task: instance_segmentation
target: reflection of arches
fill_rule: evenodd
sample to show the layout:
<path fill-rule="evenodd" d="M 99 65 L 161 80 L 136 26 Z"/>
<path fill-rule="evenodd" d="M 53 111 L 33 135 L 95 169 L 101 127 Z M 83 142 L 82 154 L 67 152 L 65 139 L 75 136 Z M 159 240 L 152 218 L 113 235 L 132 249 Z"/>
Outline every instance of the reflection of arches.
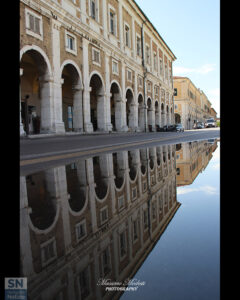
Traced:
<path fill-rule="evenodd" d="M 79 70 L 77 66 L 70 61 L 66 62 L 62 66 L 62 76 L 63 80 L 62 89 L 62 116 L 66 131 L 77 131 L 82 130 L 83 125 L 82 122 L 82 88 L 81 75 Z"/>
<path fill-rule="evenodd" d="M 131 89 L 128 88 L 126 92 L 126 121 L 127 125 L 131 130 L 134 126 L 134 109 L 133 92 L 132 93 Z"/>
<path fill-rule="evenodd" d="M 176 151 L 177 151 L 181 150 L 182 146 L 182 144 L 176 144 Z"/>
<path fill-rule="evenodd" d="M 147 101 L 147 115 L 148 123 L 147 121 L 148 125 L 149 131 L 153 131 L 153 109 L 152 105 L 153 106 L 151 98 L 148 98 Z"/>
<path fill-rule="evenodd" d="M 104 130 L 105 122 L 105 117 L 104 96 L 104 89 L 103 82 L 99 75 L 94 73 L 91 78 L 90 81 L 91 92 L 90 93 L 90 102 L 91 116 L 91 120 L 93 127 L 94 131 L 98 130 Z"/>
<path fill-rule="evenodd" d="M 147 168 L 147 153 L 146 149 L 140 149 L 140 155 L 141 169 L 142 175 L 146 174 Z"/>
<path fill-rule="evenodd" d="M 46 55 L 39 47 L 35 46 L 25 46 L 21 51 L 21 55 L 20 68 L 23 69 L 23 74 L 21 77 L 21 115 L 22 121 L 24 125 L 24 130 L 28 133 L 33 134 L 37 134 L 41 132 L 49 132 L 53 130 L 52 125 L 52 106 L 50 102 L 51 101 L 50 97 L 51 93 L 50 91 L 51 69 L 49 61 Z"/>
<path fill-rule="evenodd" d="M 115 177 L 115 184 L 118 189 L 120 189 L 122 187 L 124 180 L 124 174 L 122 170 L 120 168 L 120 163 L 118 161 L 118 155 L 117 153 L 114 153 L 112 154 L 113 158 L 113 169 Z"/>
<path fill-rule="evenodd" d="M 129 175 L 131 180 L 135 180 L 137 174 L 136 170 L 136 166 L 134 166 L 133 159 L 131 152 L 132 151 L 128 151 L 128 159 L 129 171 Z"/>
<path fill-rule="evenodd" d="M 111 85 L 110 94 L 111 92 L 110 104 L 111 122 L 114 132 L 115 130 L 119 131 L 121 128 L 121 114 L 122 110 L 121 99 L 121 95 L 120 88 L 117 82 L 113 82 Z"/>
<path fill-rule="evenodd" d="M 94 177 L 94 181 L 96 185 L 95 188 L 95 192 L 97 196 L 99 199 L 103 199 L 106 195 L 108 190 L 108 183 L 106 178 L 104 178 L 103 167 L 102 161 L 100 160 L 100 156 L 97 156 L 93 157 L 93 163 Z"/>
<path fill-rule="evenodd" d="M 160 110 L 158 101 L 155 101 L 155 121 L 156 127 L 160 127 Z"/>
<path fill-rule="evenodd" d="M 175 113 L 175 121 L 176 125 L 177 123 L 181 123 L 181 116 L 177 113 Z"/>
<path fill-rule="evenodd" d="M 28 176 L 27 175 L 26 180 L 28 199 L 28 204 L 31 209 L 30 218 L 33 226 L 40 230 L 44 230 L 48 228 L 53 224 L 56 217 L 57 207 L 56 195 L 53 195 L 49 186 L 50 182 L 47 181 L 46 172 L 42 171 Z"/>
<path fill-rule="evenodd" d="M 142 94 L 139 94 L 138 99 L 138 127 L 142 130 L 144 130 L 144 102 Z"/>
<path fill-rule="evenodd" d="M 66 168 L 67 189 L 70 197 L 69 200 L 69 204 L 71 208 L 74 212 L 78 212 L 82 210 L 85 204 L 86 200 L 86 184 L 85 186 L 80 183 L 81 179 L 83 179 L 79 176 L 77 167 L 76 163 L 72 163 L 74 164 L 67 165 Z"/>
<path fill-rule="evenodd" d="M 165 123 L 165 116 L 164 103 L 162 103 L 161 106 L 161 127 L 163 127 Z"/>

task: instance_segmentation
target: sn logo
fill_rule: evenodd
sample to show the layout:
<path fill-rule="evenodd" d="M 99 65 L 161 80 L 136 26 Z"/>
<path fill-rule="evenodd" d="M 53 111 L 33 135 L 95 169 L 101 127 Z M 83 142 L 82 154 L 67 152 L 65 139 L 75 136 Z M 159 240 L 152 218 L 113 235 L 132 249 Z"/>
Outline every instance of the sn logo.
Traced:
<path fill-rule="evenodd" d="M 27 289 L 27 278 L 5 278 L 5 289 Z"/>

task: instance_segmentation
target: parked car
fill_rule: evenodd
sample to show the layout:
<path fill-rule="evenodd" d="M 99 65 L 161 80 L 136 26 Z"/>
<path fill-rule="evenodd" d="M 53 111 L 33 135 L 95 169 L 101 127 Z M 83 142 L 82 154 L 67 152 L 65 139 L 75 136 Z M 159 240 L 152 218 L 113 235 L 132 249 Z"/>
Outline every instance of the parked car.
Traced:
<path fill-rule="evenodd" d="M 205 128 L 216 127 L 216 123 L 214 119 L 215 118 L 209 118 L 211 119 L 207 119 L 205 123 Z"/>
<path fill-rule="evenodd" d="M 184 132 L 184 128 L 182 124 L 180 123 L 179 123 L 175 125 L 175 130 L 174 131 L 180 132 Z"/>
<path fill-rule="evenodd" d="M 196 129 L 203 129 L 204 127 L 204 123 L 202 122 L 197 122 L 196 127 Z"/>

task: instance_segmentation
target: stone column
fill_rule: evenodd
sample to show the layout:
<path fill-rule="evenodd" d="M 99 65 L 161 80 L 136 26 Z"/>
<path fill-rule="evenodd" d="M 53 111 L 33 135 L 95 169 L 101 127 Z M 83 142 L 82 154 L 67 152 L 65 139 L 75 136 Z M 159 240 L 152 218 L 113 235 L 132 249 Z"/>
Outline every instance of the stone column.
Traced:
<path fill-rule="evenodd" d="M 121 131 L 122 127 L 123 127 L 122 110 L 122 109 L 124 102 L 123 102 L 120 94 L 114 94 L 114 98 L 115 114 L 115 119 L 116 131 Z"/>
<path fill-rule="evenodd" d="M 101 93 L 103 94 L 98 94 L 97 101 L 97 118 L 98 130 L 101 131 L 106 131 L 107 125 L 107 118 L 106 113 L 107 115 L 106 108 L 106 101 L 107 97 L 106 93 Z"/>
<path fill-rule="evenodd" d="M 121 50 L 123 51 L 124 44 L 123 33 L 123 21 L 122 6 L 122 0 L 119 0 L 118 2 L 119 18 L 119 25 L 120 45 Z M 123 93 L 124 91 L 126 89 L 123 89 Z"/>
<path fill-rule="evenodd" d="M 83 81 L 84 85 L 83 96 L 83 120 L 84 128 L 86 132 L 93 132 L 93 126 L 91 122 L 90 115 L 90 95 L 91 89 L 89 86 L 89 67 L 88 52 L 88 48 L 89 42 L 87 39 L 83 38 L 82 40 L 83 52 Z"/>
<path fill-rule="evenodd" d="M 21 77 L 20 80 L 19 92 L 20 100 L 20 136 L 25 136 L 26 134 L 24 130 L 23 123 L 22 124 L 21 109 Z M 20 68 L 20 78 L 23 74 L 23 70 L 24 69 Z"/>
<path fill-rule="evenodd" d="M 109 63 L 109 54 L 105 52 L 105 81 L 106 85 L 105 88 L 106 94 L 105 98 L 106 112 L 106 130 L 108 131 L 112 131 L 111 116 L 111 107 L 110 99 L 112 95 L 111 96 L 110 89 L 110 80 Z"/>
<path fill-rule="evenodd" d="M 52 53 L 53 65 L 52 63 L 53 69 L 53 84 L 52 82 L 53 94 L 54 120 L 53 120 L 56 134 L 57 133 L 63 133 L 65 132 L 65 128 L 62 117 L 62 81 L 61 76 L 60 55 L 60 33 L 61 23 L 56 20 L 52 19 Z"/>
<path fill-rule="evenodd" d="M 80 0 L 80 5 L 81 9 L 80 14 L 81 12 L 81 19 L 84 24 L 86 24 L 86 0 Z"/>
<path fill-rule="evenodd" d="M 53 88 L 53 79 L 49 75 L 45 75 L 40 77 L 39 78 L 41 109 L 41 127 L 40 132 L 43 133 L 47 133 L 56 132 L 55 120 L 54 115 L 54 111 L 53 94 L 52 96 Z"/>
<path fill-rule="evenodd" d="M 103 19 L 103 34 L 105 39 L 108 39 L 108 23 L 107 25 L 108 21 L 107 23 L 108 17 L 108 10 L 106 0 L 102 0 L 102 5 L 103 17 L 102 21 Z"/>
<path fill-rule="evenodd" d="M 82 94 L 83 88 L 79 85 L 74 85 L 72 89 L 73 89 L 73 127 L 75 132 L 83 132 L 83 122 L 82 113 L 83 115 L 82 108 Z"/>
<path fill-rule="evenodd" d="M 122 76 L 121 80 L 122 86 L 122 111 L 121 109 L 122 114 L 121 119 L 122 117 L 122 126 L 121 131 L 125 132 L 128 131 L 127 121 L 126 110 L 126 101 L 125 84 L 125 64 L 122 60 Z"/>

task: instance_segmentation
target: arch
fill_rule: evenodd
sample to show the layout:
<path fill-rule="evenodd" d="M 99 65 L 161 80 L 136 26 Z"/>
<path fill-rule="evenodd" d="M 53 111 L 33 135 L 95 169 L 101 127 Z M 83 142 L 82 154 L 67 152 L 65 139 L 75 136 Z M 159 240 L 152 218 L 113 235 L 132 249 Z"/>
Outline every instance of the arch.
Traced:
<path fill-rule="evenodd" d="M 106 115 L 105 102 L 105 95 L 104 82 L 101 75 L 97 72 L 95 71 L 91 73 L 89 84 L 89 85 L 91 89 L 90 96 L 91 122 L 93 126 L 94 131 L 99 130 L 105 130 L 106 121 L 105 119 Z"/>
<path fill-rule="evenodd" d="M 66 65 L 73 65 L 77 71 L 78 75 L 80 79 L 79 85 L 80 83 L 81 87 L 82 88 L 83 88 L 83 84 L 81 72 L 78 65 L 72 60 L 68 59 L 66 60 L 62 63 L 62 64 L 60 68 L 60 74 L 62 74 L 63 70 Z"/>
<path fill-rule="evenodd" d="M 76 63 L 70 60 L 66 60 L 61 67 L 61 76 L 64 80 L 62 84 L 62 117 L 65 127 L 65 131 L 82 131 L 83 127 L 82 106 L 82 91 L 83 87 L 81 77 L 81 73 Z"/>
<path fill-rule="evenodd" d="M 103 86 L 103 91 L 105 94 L 105 90 L 104 86 L 105 88 L 104 81 L 104 80 L 100 72 L 99 72 L 95 70 L 94 71 L 93 70 L 89 76 L 89 81 L 88 86 L 90 86 L 90 83 L 93 76 L 96 75 L 100 78 Z"/>
<path fill-rule="evenodd" d="M 122 94 L 121 89 L 119 83 L 115 80 L 114 79 L 111 83 L 110 88 L 110 110 L 111 122 L 113 130 L 114 131 L 120 131 L 121 127 L 121 122 L 122 108 L 122 104 L 121 102 L 122 98 Z"/>
<path fill-rule="evenodd" d="M 181 118 L 180 114 L 176 113 L 175 114 L 175 122 L 176 124 L 181 123 Z"/>
<path fill-rule="evenodd" d="M 143 132 L 144 128 L 145 118 L 144 116 L 145 112 L 144 103 L 144 99 L 142 93 L 139 93 L 138 96 L 138 126 Z"/>
<path fill-rule="evenodd" d="M 26 46 L 21 49 L 20 56 L 20 66 L 23 70 L 23 74 L 21 77 L 20 87 L 21 101 L 21 114 L 22 122 L 24 125 L 24 129 L 27 134 L 32 134 L 47 133 L 53 131 L 53 107 L 51 103 L 52 95 L 52 89 L 51 85 L 52 73 L 51 65 L 47 56 L 43 50 L 37 46 L 31 45 L 33 46 Z"/>
<path fill-rule="evenodd" d="M 20 51 L 20 63 L 22 59 L 22 56 L 27 52 L 31 50 L 34 50 L 40 53 L 43 57 L 47 65 L 49 71 L 49 75 L 52 76 L 52 70 L 50 62 L 46 54 L 39 46 L 33 45 L 27 45 L 23 47 Z"/>
<path fill-rule="evenodd" d="M 134 126 L 134 106 L 133 108 L 134 100 L 134 94 L 132 88 L 128 87 L 126 90 L 126 121 L 127 125 L 131 130 Z"/>
<path fill-rule="evenodd" d="M 148 96 L 147 103 L 147 122 L 149 130 L 150 131 L 154 131 L 155 127 L 155 117 L 153 103 L 152 99 L 149 97 Z"/>

